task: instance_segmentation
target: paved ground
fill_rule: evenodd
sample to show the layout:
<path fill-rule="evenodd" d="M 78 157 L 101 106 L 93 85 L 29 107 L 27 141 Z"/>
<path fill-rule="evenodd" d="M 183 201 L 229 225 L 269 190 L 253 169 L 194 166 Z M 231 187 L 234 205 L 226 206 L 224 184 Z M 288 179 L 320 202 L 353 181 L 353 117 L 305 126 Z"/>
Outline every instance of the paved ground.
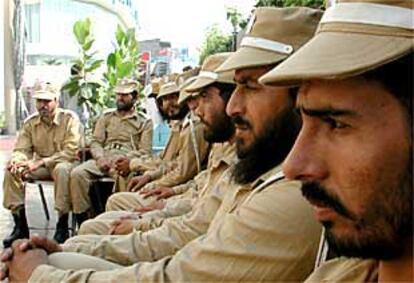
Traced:
<path fill-rule="evenodd" d="M 50 221 L 46 221 L 46 219 L 41 202 L 39 191 L 37 185 L 29 184 L 26 190 L 26 213 L 31 233 L 35 233 L 52 238 L 54 233 L 54 229 L 56 221 L 56 214 L 53 208 L 53 187 L 49 185 L 44 186 L 44 190 L 51 218 Z M 10 156 L 15 140 L 15 136 L 0 136 L 0 183 L 2 187 L 4 172 L 5 165 Z M 11 231 L 13 227 L 13 221 L 11 215 L 8 210 L 4 209 L 2 204 L 0 207 L 0 251 L 2 248 L 2 241 Z M 0 192 L 0 198 L 3 203 L 3 190 L 1 187 Z"/>

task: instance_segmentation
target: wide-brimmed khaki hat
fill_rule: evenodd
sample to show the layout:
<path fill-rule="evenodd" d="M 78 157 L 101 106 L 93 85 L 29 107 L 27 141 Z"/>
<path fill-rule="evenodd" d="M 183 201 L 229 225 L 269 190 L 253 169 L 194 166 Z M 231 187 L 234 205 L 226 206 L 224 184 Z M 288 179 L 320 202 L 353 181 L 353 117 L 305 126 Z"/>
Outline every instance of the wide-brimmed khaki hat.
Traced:
<path fill-rule="evenodd" d="M 200 89 L 205 87 L 216 82 L 234 84 L 234 71 L 222 72 L 218 73 L 214 71 L 233 54 L 235 54 L 231 52 L 222 52 L 224 53 L 219 53 L 208 56 L 205 60 L 203 64 L 200 72 L 195 81 L 191 84 L 186 87 L 186 91 L 191 92 L 196 92 L 200 91 Z"/>
<path fill-rule="evenodd" d="M 328 9 L 322 18 L 315 36 L 303 47 L 296 53 L 260 79 L 260 83 L 271 84 L 298 84 L 302 81 L 316 79 L 343 79 L 361 74 L 393 61 L 413 51 L 414 41 L 414 16 L 412 0 L 340 0 Z"/>
<path fill-rule="evenodd" d="M 261 7 L 256 10 L 247 26 L 246 33 L 241 42 L 240 48 L 215 71 L 220 72 L 243 68 L 247 68 L 268 65 L 277 63 L 285 59 L 294 52 L 306 42 L 314 35 L 317 25 L 322 15 L 322 11 L 314 9 L 301 7 L 278 8 L 268 7 Z"/>
<path fill-rule="evenodd" d="M 118 81 L 114 88 L 114 91 L 115 93 L 126 94 L 132 93 L 134 91 L 138 91 L 139 84 L 136 80 L 130 79 L 122 79 Z"/>
<path fill-rule="evenodd" d="M 170 94 L 177 93 L 177 94 L 181 91 L 175 82 L 168 82 L 170 83 L 166 83 L 161 86 L 160 91 L 157 97 L 157 99 L 165 96 Z"/>
<path fill-rule="evenodd" d="M 156 98 L 160 91 L 160 89 L 162 85 L 162 79 L 160 78 L 154 78 L 149 85 L 148 92 L 148 97 Z"/>
<path fill-rule="evenodd" d="M 192 96 L 192 93 L 187 91 L 187 87 L 195 81 L 198 78 L 194 76 L 186 79 L 180 86 L 180 92 L 178 100 L 179 105 L 180 104 L 186 102 L 188 98 Z"/>
<path fill-rule="evenodd" d="M 200 69 L 201 68 L 197 67 L 186 71 L 178 75 L 178 76 L 175 81 L 177 85 L 181 88 L 181 87 L 183 84 L 185 82 L 190 78 L 197 76 L 199 73 Z"/>
<path fill-rule="evenodd" d="M 53 100 L 58 98 L 59 96 L 59 92 L 57 88 L 51 84 L 49 83 L 45 83 L 47 84 L 42 84 L 40 87 L 36 89 L 32 97 L 35 99 L 49 100 Z"/>

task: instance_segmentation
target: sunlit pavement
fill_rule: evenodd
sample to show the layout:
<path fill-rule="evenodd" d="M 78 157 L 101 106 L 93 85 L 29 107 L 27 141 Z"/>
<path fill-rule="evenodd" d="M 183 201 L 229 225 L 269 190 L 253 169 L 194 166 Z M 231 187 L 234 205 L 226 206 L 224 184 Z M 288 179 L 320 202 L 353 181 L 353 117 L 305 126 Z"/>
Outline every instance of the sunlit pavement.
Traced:
<path fill-rule="evenodd" d="M 37 185 L 32 184 L 28 184 L 26 190 L 26 213 L 28 220 L 31 235 L 32 234 L 36 234 L 52 238 L 54 233 L 56 218 L 56 213 L 53 208 L 54 204 L 53 195 L 53 187 L 48 185 L 44 186 L 44 191 L 51 219 L 47 222 L 42 205 L 39 191 Z M 0 183 L 3 187 L 4 168 L 6 163 L 10 157 L 14 145 L 15 137 L 13 136 L 0 136 Z M 0 247 L 3 248 L 3 240 L 10 233 L 13 228 L 14 223 L 10 212 L 1 205 L 0 208 Z M 0 189 L 0 198 L 3 204 L 3 188 Z"/>

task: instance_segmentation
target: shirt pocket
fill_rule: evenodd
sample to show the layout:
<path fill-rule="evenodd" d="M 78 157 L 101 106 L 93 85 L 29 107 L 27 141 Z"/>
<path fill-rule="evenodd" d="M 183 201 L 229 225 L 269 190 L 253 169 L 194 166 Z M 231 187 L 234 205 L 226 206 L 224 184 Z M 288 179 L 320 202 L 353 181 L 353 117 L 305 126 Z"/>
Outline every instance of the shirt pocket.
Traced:
<path fill-rule="evenodd" d="M 55 151 L 58 152 L 63 150 L 64 148 L 65 137 L 65 133 L 62 129 L 61 131 L 57 130 L 55 135 L 53 139 L 54 147 Z"/>

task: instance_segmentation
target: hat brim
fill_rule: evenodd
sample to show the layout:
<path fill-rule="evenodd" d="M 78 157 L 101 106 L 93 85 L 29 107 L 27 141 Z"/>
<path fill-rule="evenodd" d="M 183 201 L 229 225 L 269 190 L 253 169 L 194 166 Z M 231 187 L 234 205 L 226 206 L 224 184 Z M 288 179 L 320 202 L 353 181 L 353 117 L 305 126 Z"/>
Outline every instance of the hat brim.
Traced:
<path fill-rule="evenodd" d="M 185 91 L 181 91 L 178 99 L 178 104 L 182 104 L 188 100 L 188 98 L 192 97 L 192 93 L 187 92 Z"/>
<path fill-rule="evenodd" d="M 50 100 L 50 101 L 55 99 L 58 97 L 55 95 L 53 95 L 45 93 L 40 93 L 38 94 L 34 94 L 33 97 L 35 99 Z"/>
<path fill-rule="evenodd" d="M 180 91 L 178 88 L 177 90 L 165 92 L 166 93 L 160 93 L 157 95 L 157 99 L 164 97 L 168 95 L 175 94 L 179 95 Z"/>
<path fill-rule="evenodd" d="M 114 91 L 115 93 L 124 94 L 129 94 L 135 91 L 137 89 L 135 88 L 116 88 L 115 86 Z"/>
<path fill-rule="evenodd" d="M 252 47 L 244 46 L 239 49 L 232 55 L 220 66 L 216 70 L 216 72 L 221 72 L 232 71 L 243 68 L 247 68 L 256 67 L 273 64 L 285 59 L 287 55 L 266 50 Z"/>
<path fill-rule="evenodd" d="M 195 81 L 184 89 L 188 92 L 196 92 L 200 91 L 201 88 L 204 88 L 216 82 L 234 84 L 234 73 L 232 72 L 225 72 L 218 74 L 218 78 L 216 80 L 211 78 L 203 77 L 198 77 Z"/>
<path fill-rule="evenodd" d="M 361 74 L 376 68 L 387 63 L 395 60 L 412 51 L 414 42 L 412 38 L 404 37 L 382 36 L 352 33 L 324 32 L 318 34 L 294 54 L 275 68 L 260 78 L 259 82 L 263 84 L 280 85 L 296 85 L 304 81 L 320 79 L 343 79 Z"/>

